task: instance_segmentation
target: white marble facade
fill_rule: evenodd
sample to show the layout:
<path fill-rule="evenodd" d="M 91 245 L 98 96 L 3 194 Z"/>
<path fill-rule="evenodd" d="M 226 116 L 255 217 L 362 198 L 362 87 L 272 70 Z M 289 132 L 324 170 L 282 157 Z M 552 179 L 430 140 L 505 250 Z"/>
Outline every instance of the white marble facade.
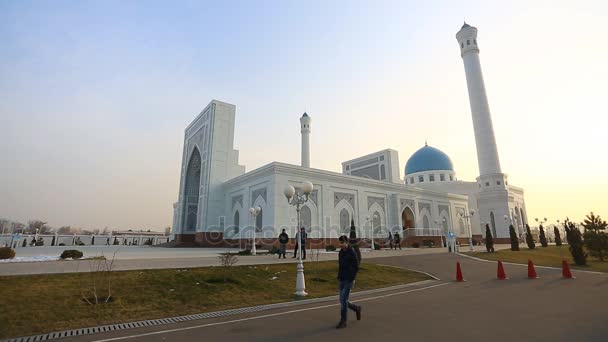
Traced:
<path fill-rule="evenodd" d="M 298 188 L 305 179 L 313 183 L 314 189 L 309 200 L 302 209 L 301 223 L 308 229 L 313 237 L 335 238 L 347 232 L 353 219 L 360 236 L 369 237 L 373 228 L 377 237 L 383 237 L 389 229 L 397 231 L 406 226 L 410 228 L 441 229 L 435 222 L 445 217 L 445 228 L 452 230 L 458 222 L 457 210 L 468 210 L 467 196 L 419 188 L 391 181 L 398 172 L 391 169 L 391 176 L 384 180 L 378 180 L 283 163 L 274 162 L 247 173 L 238 163 L 238 151 L 233 149 L 235 106 L 213 100 L 186 129 L 185 134 L 179 198 L 174 207 L 174 234 L 184 240 L 194 240 L 197 234 L 214 232 L 222 234 L 225 239 L 250 239 L 253 229 L 258 237 L 276 236 L 283 227 L 293 234 L 296 227 L 295 207 L 288 205 L 282 191 L 288 183 Z M 263 209 L 255 222 L 248 209 L 257 206 Z M 396 151 L 386 150 L 375 154 L 390 153 L 396 155 Z M 404 212 L 412 216 L 406 224 Z"/>

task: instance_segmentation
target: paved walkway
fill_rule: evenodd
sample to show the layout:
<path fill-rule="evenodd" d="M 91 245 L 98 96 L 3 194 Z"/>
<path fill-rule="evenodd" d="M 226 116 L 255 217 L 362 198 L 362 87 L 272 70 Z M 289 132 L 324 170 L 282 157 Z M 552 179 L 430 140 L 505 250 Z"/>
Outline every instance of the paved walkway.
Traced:
<path fill-rule="evenodd" d="M 87 248 L 78 248 L 88 256 L 103 255 L 110 259 L 116 250 L 117 252 L 113 270 L 120 270 L 179 268 L 206 267 L 219 265 L 218 255 L 230 249 L 192 248 L 169 248 L 131 247 L 122 249 L 111 246 L 106 247 L 100 246 L 91 246 Z M 83 260 L 64 260 L 62 261 L 28 262 L 16 263 L 0 263 L 0 275 L 16 275 L 62 273 L 89 272 L 93 267 L 89 261 Z M 362 249 L 364 260 L 368 259 L 395 256 L 421 255 L 428 254 L 447 254 L 447 248 L 405 248 L 401 250 L 391 250 L 369 251 L 369 249 Z M 296 261 L 288 255 L 288 259 L 279 259 L 273 255 L 239 256 L 237 265 L 247 265 L 281 263 L 291 263 Z M 22 248 L 32 254 L 38 250 L 39 255 L 59 255 L 65 247 L 34 247 L 32 248 Z M 318 254 L 318 260 L 337 260 L 337 253 L 321 251 Z M 313 252 L 308 251 L 306 261 L 314 260 Z M 509 248 L 509 245 L 497 245 L 495 249 Z M 485 250 L 484 246 L 475 246 L 476 250 Z M 462 247 L 461 250 L 468 250 L 468 247 Z"/>
<path fill-rule="evenodd" d="M 292 341 L 331 340 L 350 341 L 391 340 L 446 341 L 451 340 L 480 341 L 604 341 L 608 335 L 608 327 L 605 323 L 606 304 L 608 300 L 608 275 L 572 271 L 578 279 L 570 280 L 561 279 L 559 270 L 540 268 L 536 270 L 541 278 L 533 280 L 526 279 L 527 271 L 526 266 L 504 265 L 510 280 L 496 281 L 496 263 L 478 261 L 452 254 L 442 253 L 408 255 L 369 259 L 368 262 L 422 270 L 435 274 L 441 280 L 413 288 L 378 294 L 355 297 L 355 301 L 363 305 L 363 320 L 357 322 L 351 314 L 348 328 L 343 330 L 333 329 L 339 317 L 339 305 L 333 301 L 274 310 L 261 313 L 248 314 L 112 332 L 75 338 L 66 338 L 61 341 L 127 341 L 131 342 L 156 341 Z M 467 283 L 453 283 L 456 261 L 460 261 Z"/>

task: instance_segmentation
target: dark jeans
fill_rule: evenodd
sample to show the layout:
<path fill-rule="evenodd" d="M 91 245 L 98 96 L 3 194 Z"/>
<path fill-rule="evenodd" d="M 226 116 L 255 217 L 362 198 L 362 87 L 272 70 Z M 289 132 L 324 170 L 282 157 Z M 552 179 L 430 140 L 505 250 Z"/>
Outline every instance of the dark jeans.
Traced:
<path fill-rule="evenodd" d="M 347 309 L 351 309 L 351 310 L 355 311 L 360 307 L 348 301 L 353 284 L 353 281 L 345 281 L 339 280 L 339 295 L 341 307 L 341 311 L 340 313 L 341 317 L 341 321 L 346 322 L 347 320 Z"/>
<path fill-rule="evenodd" d="M 297 242 L 294 249 L 294 257 L 298 257 L 297 256 L 299 246 Z M 306 252 L 305 245 L 303 245 L 302 248 L 302 258 L 305 259 L 306 257 Z"/>
<path fill-rule="evenodd" d="M 286 249 L 286 244 L 280 244 L 279 247 L 279 259 L 282 255 L 285 259 Z"/>

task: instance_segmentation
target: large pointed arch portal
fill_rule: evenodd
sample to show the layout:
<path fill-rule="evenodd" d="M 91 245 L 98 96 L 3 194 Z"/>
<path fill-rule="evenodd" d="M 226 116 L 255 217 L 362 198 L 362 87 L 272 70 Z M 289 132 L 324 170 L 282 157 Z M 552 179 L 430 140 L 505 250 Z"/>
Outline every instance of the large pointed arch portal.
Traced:
<path fill-rule="evenodd" d="M 184 200 L 185 202 L 183 216 L 183 226 L 186 232 L 193 232 L 196 230 L 198 213 L 199 195 L 201 172 L 201 157 L 199 151 L 195 148 L 190 158 L 187 168 L 185 190 L 185 196 Z"/>
<path fill-rule="evenodd" d="M 408 228 L 414 228 L 414 225 L 415 219 L 413 211 L 408 207 L 406 207 L 403 211 L 401 216 L 402 220 L 402 224 L 403 230 L 407 229 Z"/>

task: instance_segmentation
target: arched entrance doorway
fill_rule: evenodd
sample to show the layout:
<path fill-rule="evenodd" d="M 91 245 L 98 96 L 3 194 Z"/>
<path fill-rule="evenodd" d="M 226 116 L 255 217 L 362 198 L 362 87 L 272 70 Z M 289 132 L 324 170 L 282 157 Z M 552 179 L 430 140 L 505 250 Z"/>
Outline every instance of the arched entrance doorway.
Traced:
<path fill-rule="evenodd" d="M 191 156 L 189 161 L 186 175 L 186 179 L 184 200 L 183 219 L 182 219 L 184 231 L 191 232 L 195 232 L 197 225 L 197 220 L 199 199 L 199 195 L 201 172 L 201 159 L 199 151 L 195 148 Z"/>
<path fill-rule="evenodd" d="M 401 219 L 402 217 L 402 226 L 403 230 L 405 230 L 409 228 L 414 228 L 415 226 L 414 221 L 415 223 L 415 219 L 413 211 L 408 207 L 406 207 L 402 212 Z"/>

